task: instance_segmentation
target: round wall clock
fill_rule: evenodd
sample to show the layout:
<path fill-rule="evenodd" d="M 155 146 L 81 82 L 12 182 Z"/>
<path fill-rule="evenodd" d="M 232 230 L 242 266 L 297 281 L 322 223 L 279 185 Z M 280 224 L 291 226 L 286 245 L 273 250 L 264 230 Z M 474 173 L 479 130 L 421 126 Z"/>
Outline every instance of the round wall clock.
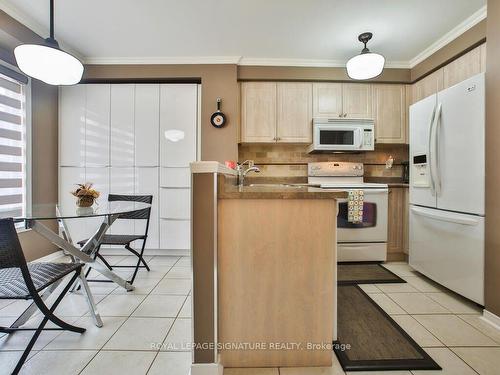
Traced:
<path fill-rule="evenodd" d="M 226 123 L 226 118 L 225 114 L 221 112 L 220 108 L 221 102 L 221 98 L 217 98 L 217 110 L 211 116 L 210 121 L 212 125 L 213 126 L 217 128 L 222 128 Z"/>

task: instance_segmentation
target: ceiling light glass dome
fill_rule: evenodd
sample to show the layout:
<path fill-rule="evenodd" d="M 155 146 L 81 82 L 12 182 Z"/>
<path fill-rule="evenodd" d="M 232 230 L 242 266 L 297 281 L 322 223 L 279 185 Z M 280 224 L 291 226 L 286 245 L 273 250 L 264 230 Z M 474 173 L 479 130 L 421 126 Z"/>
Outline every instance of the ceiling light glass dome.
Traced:
<path fill-rule="evenodd" d="M 376 53 L 370 52 L 366 45 L 368 41 L 372 38 L 372 33 L 367 32 L 359 35 L 358 40 L 365 44 L 361 54 L 360 54 L 351 58 L 346 65 L 347 72 L 349 77 L 356 80 L 364 80 L 376 77 L 382 73 L 385 63 L 385 57 Z"/>
<path fill-rule="evenodd" d="M 50 0 L 50 37 L 46 39 L 44 43 L 40 44 L 23 44 L 16 47 L 14 53 L 18 67 L 23 72 L 29 76 L 51 85 L 72 85 L 77 83 L 81 80 L 84 69 L 83 64 L 74 56 L 60 49 L 58 42 L 54 38 L 54 0 Z"/>

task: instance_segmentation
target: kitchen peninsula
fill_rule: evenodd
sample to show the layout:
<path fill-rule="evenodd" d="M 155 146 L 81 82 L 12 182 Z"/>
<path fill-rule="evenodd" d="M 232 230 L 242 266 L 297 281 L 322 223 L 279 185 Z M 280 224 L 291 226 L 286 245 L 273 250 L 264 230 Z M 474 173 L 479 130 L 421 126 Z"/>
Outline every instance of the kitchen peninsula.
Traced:
<path fill-rule="evenodd" d="M 192 220 L 194 335 L 194 366 L 218 363 L 225 367 L 331 366 L 332 352 L 329 346 L 335 338 L 336 322 L 336 233 L 337 199 L 347 197 L 343 191 L 328 191 L 302 186 L 265 185 L 238 187 L 236 183 L 236 172 L 216 162 L 198 162 L 192 164 Z"/>

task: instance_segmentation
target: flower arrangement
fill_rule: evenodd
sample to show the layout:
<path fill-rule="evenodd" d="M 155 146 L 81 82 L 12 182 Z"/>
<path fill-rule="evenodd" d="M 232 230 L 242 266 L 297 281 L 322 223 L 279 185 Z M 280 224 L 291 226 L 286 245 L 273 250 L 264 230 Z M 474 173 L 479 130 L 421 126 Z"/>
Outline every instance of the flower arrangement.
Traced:
<path fill-rule="evenodd" d="M 94 203 L 96 199 L 101 195 L 97 190 L 93 189 L 93 183 L 88 182 L 83 184 L 75 184 L 79 187 L 75 190 L 70 193 L 78 199 L 76 203 L 78 207 L 91 207 Z"/>

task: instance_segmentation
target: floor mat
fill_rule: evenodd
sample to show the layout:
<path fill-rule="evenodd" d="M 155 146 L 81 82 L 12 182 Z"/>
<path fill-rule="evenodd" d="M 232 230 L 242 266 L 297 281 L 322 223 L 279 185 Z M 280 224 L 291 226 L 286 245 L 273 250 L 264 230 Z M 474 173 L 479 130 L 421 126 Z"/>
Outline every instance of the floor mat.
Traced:
<path fill-rule="evenodd" d="M 379 306 L 363 291 L 357 285 L 338 285 L 338 339 L 334 344 L 334 350 L 342 366 L 345 371 L 421 370 L 440 370 L 439 365 Z"/>
<path fill-rule="evenodd" d="M 382 266 L 379 262 L 347 262 L 345 263 L 338 263 L 337 267 L 338 275 L 338 284 L 341 285 L 381 283 L 405 283 L 406 281 Z"/>

